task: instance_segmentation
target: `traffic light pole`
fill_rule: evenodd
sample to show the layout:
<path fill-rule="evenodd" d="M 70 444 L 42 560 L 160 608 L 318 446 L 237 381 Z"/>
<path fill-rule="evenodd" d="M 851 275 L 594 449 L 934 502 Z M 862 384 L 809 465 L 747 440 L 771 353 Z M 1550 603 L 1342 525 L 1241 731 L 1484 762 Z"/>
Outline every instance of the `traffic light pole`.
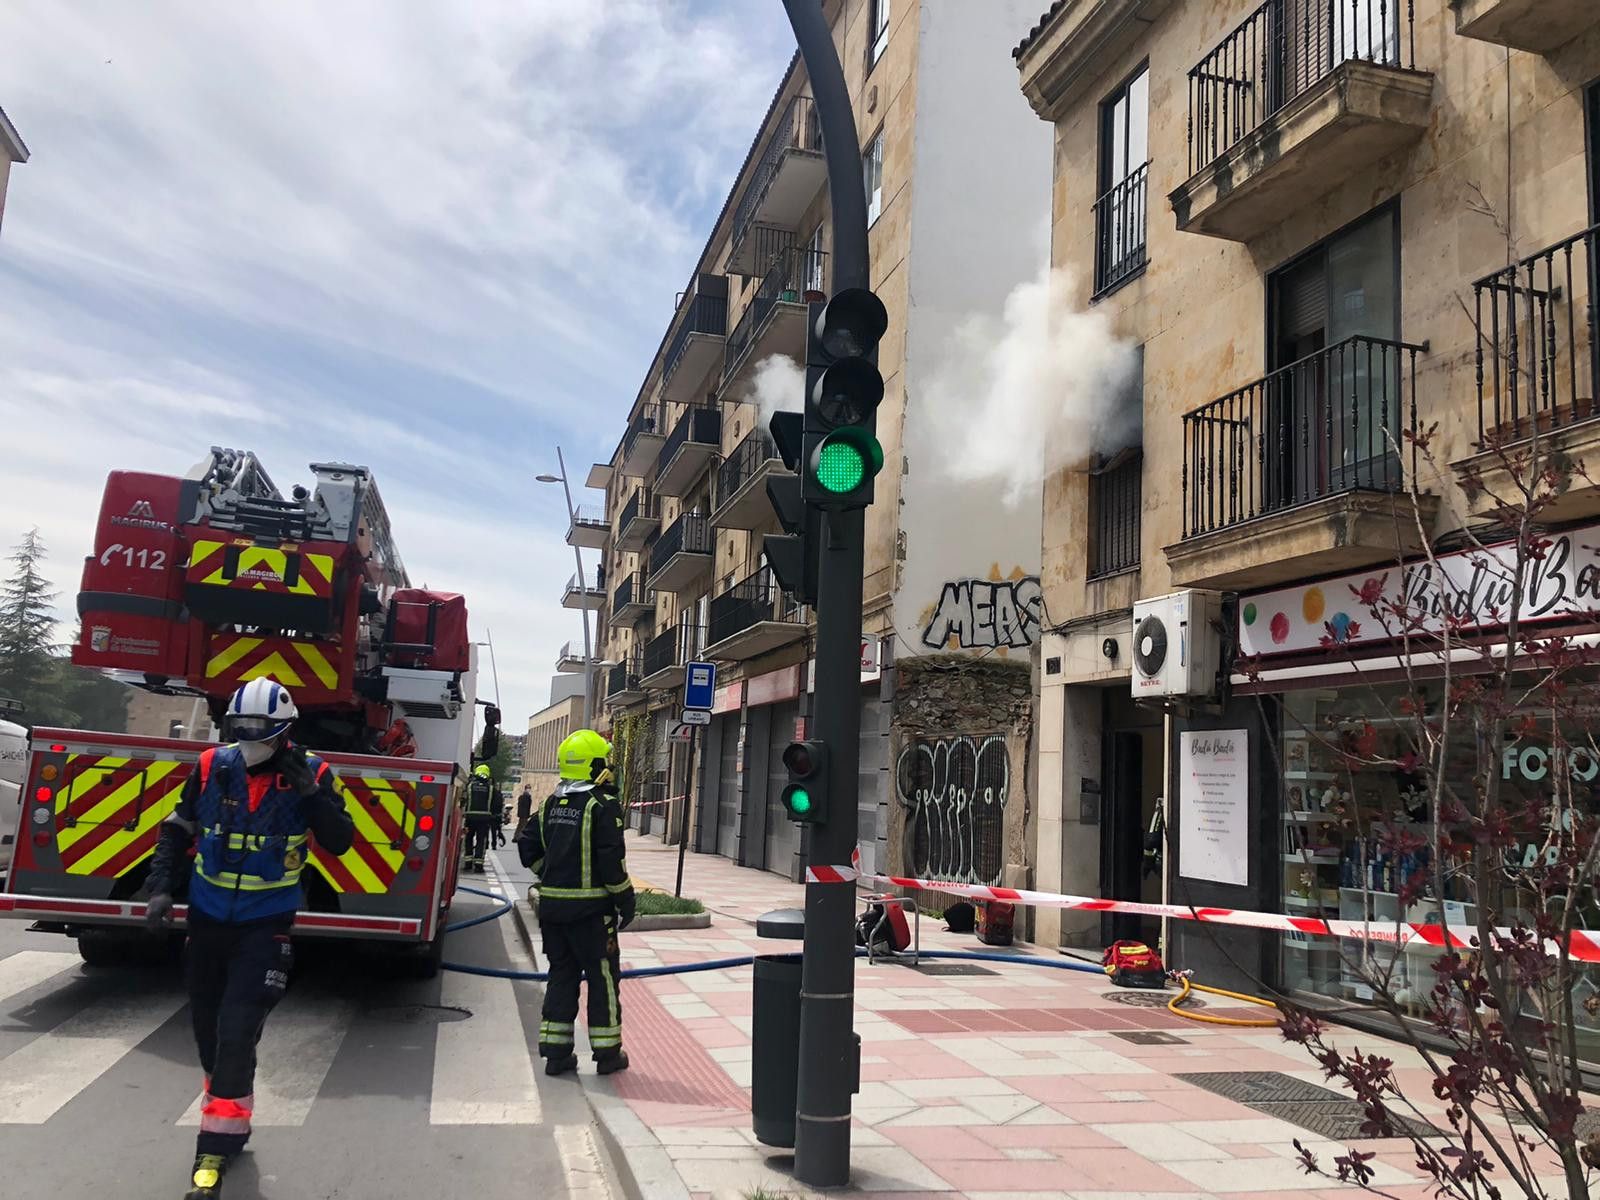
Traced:
<path fill-rule="evenodd" d="M 855 888 L 849 884 L 810 884 L 806 889 L 795 1167 L 797 1180 L 812 1187 L 841 1187 L 849 1182 L 852 1098 L 859 1076 L 859 1054 L 853 1028 Z M 829 511 L 824 520 L 818 583 L 815 690 L 811 736 L 827 744 L 830 803 L 826 821 L 810 827 L 809 866 L 847 865 L 857 844 L 857 807 L 860 719 L 860 653 L 864 510 Z M 810 80 L 827 163 L 833 220 L 833 292 L 870 286 L 865 195 L 861 180 L 860 147 L 847 88 L 822 6 L 817 0 L 783 0 Z"/>

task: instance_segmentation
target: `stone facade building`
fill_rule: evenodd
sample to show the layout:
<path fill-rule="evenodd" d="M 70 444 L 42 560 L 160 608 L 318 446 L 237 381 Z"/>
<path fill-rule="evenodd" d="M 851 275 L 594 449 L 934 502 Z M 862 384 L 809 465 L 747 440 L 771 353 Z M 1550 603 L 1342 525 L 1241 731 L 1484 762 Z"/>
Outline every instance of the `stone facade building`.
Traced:
<path fill-rule="evenodd" d="M 1350 583 L 1432 547 L 1446 552 L 1489 514 L 1461 485 L 1466 472 L 1494 467 L 1481 446 L 1547 432 L 1576 457 L 1600 450 L 1596 355 L 1597 224 L 1600 220 L 1600 23 L 1588 0 L 1215 0 L 1057 0 L 1015 52 L 1023 91 L 1055 137 L 1052 261 L 1075 278 L 1075 304 L 1139 350 L 1138 383 L 1110 402 L 1127 407 L 1109 435 L 1051 477 L 1043 499 L 1042 589 L 1052 626 L 1041 641 L 1036 839 L 1030 852 L 1042 890 L 1329 915 L 1366 886 L 1343 868 L 1350 847 L 1337 844 L 1294 799 L 1317 776 L 1296 750 L 1286 713 L 1331 720 L 1352 702 L 1320 639 L 1348 618 Z M 1186 589 L 1218 595 L 1220 620 L 1191 632 L 1262 656 L 1258 680 L 1233 677 L 1229 703 L 1134 704 L 1134 604 Z M 1238 869 L 1205 878 L 1141 870 L 1142 842 L 1164 797 L 1171 850 L 1194 815 L 1179 762 L 1207 730 L 1243 733 Z M 1287 987 L 1350 998 L 1336 967 L 1302 939 L 1237 934 L 1223 940 L 1238 963 Z M 1039 916 L 1038 939 L 1087 949 L 1155 926 L 1092 914 L 1045 912 Z M 1232 972 L 1206 931 L 1175 921 L 1169 947 L 1183 963 Z M 1600 491 L 1576 485 L 1554 515 L 1579 526 L 1600 516 Z"/>

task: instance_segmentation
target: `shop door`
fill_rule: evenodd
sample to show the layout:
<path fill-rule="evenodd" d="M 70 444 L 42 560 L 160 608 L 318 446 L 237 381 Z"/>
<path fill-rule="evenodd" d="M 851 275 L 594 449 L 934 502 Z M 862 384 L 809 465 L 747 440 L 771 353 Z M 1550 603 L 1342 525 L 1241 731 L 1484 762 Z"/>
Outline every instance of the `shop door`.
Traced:
<path fill-rule="evenodd" d="M 739 810 L 739 774 L 737 769 L 742 713 L 733 713 L 716 718 L 720 728 L 720 742 L 717 769 L 717 823 L 716 846 L 717 853 L 731 859 L 736 858 Z"/>
<path fill-rule="evenodd" d="M 1125 692 L 1108 689 L 1104 694 L 1102 720 L 1102 789 L 1100 894 L 1106 898 L 1153 903 L 1162 900 L 1161 871 L 1147 869 L 1143 844 L 1160 804 L 1165 757 L 1162 726 L 1158 717 L 1136 706 Z M 1136 940 L 1154 946 L 1160 936 L 1160 919 L 1128 914 L 1104 914 L 1101 919 L 1102 942 L 1107 945 L 1116 940 Z"/>
<path fill-rule="evenodd" d="M 800 827 L 786 817 L 781 804 L 781 793 L 787 782 L 787 773 L 782 761 L 783 750 L 795 739 L 799 708 L 799 701 L 789 701 L 772 706 L 768 750 L 767 785 L 766 869 L 787 877 L 791 876 L 795 856 L 799 849 Z"/>

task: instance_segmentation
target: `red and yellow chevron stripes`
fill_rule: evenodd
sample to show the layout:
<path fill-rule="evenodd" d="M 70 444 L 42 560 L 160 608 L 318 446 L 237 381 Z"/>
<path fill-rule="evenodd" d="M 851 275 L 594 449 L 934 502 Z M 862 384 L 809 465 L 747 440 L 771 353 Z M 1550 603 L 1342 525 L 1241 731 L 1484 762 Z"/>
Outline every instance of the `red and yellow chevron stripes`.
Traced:
<path fill-rule="evenodd" d="M 71 874 L 119 877 L 153 853 L 159 837 L 159 825 L 174 809 L 182 786 L 193 768 L 191 762 L 92 754 L 68 754 L 54 804 L 57 844 L 64 869 Z"/>
<path fill-rule="evenodd" d="M 355 839 L 349 852 L 335 858 L 319 847 L 313 847 L 313 862 L 336 892 L 350 894 L 382 894 L 389 891 L 404 862 L 406 851 L 416 828 L 416 787 L 413 782 L 347 774 L 337 777 L 337 787 L 355 824 Z"/>
<path fill-rule="evenodd" d="M 189 583 L 304 597 L 329 598 L 333 590 L 334 559 L 332 555 L 299 550 L 291 547 L 275 548 L 258 546 L 248 539 L 222 540 L 197 539 L 192 544 L 186 579 Z M 231 577 L 226 570 L 229 547 L 238 549 L 238 562 Z M 298 574 L 293 583 L 289 583 L 291 555 L 298 560 Z"/>
<path fill-rule="evenodd" d="M 205 677 L 209 690 L 231 690 L 254 678 L 270 678 L 295 690 L 297 702 L 302 705 L 318 702 L 322 693 L 337 694 L 343 691 L 337 658 L 340 650 L 336 644 L 309 640 L 228 633 L 210 635 L 205 662 Z M 314 697 L 304 690 L 319 694 Z"/>

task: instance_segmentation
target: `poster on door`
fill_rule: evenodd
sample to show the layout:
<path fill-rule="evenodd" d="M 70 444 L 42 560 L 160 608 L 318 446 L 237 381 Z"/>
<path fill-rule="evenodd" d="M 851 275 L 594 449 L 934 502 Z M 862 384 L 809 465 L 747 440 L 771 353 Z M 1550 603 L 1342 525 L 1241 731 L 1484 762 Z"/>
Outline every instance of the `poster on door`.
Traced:
<path fill-rule="evenodd" d="M 1249 886 L 1248 730 L 1193 731 L 1180 735 L 1179 792 L 1178 800 L 1180 841 L 1179 874 L 1186 878 L 1239 886 Z"/>

